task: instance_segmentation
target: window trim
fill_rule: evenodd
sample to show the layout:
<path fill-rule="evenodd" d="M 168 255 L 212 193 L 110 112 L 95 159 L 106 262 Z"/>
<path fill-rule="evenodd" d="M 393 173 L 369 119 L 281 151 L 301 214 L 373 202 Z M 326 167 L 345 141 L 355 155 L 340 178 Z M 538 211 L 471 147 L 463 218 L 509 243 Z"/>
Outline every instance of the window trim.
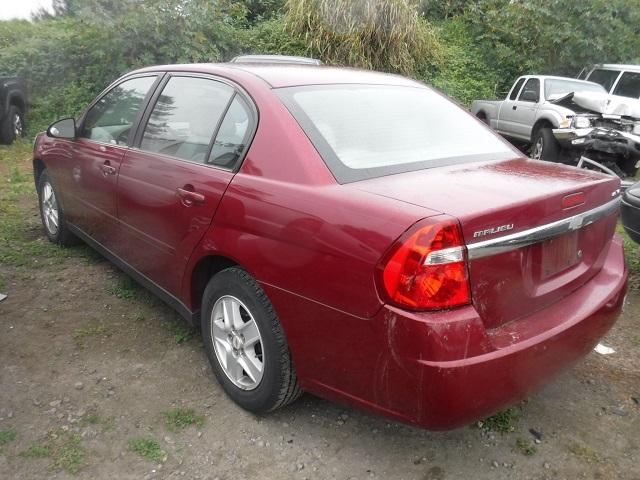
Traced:
<path fill-rule="evenodd" d="M 84 129 L 84 125 L 88 112 L 102 99 L 116 88 L 125 82 L 138 78 L 150 77 L 155 76 L 156 80 L 154 81 L 142 102 L 139 110 L 132 124 L 131 130 L 127 141 L 127 145 L 119 145 L 79 136 L 76 137 L 76 140 L 86 141 L 98 144 L 107 145 L 113 147 L 119 147 L 124 149 L 128 149 L 132 148 L 134 139 L 140 124 L 143 112 L 147 109 L 149 100 L 152 98 L 165 75 L 165 72 L 146 72 L 144 73 L 134 74 L 119 78 L 113 82 L 107 87 L 87 106 L 78 119 L 77 124 L 77 131 L 80 132 Z"/>
<path fill-rule="evenodd" d="M 172 160 L 198 165 L 228 172 L 236 173 L 240 168 L 250 148 L 258 128 L 259 120 L 259 111 L 252 97 L 239 85 L 227 79 L 211 74 L 193 72 L 167 71 L 162 80 L 145 106 L 143 114 L 138 125 L 131 149 L 148 155 L 157 155 Z M 227 168 L 207 163 L 190 160 L 166 154 L 145 150 L 140 148 L 144 131 L 159 97 L 171 78 L 182 77 L 201 78 L 220 83 L 231 87 L 233 92 L 215 128 L 207 150 L 207 154 L 205 158 L 209 158 L 214 143 L 220 128 L 233 101 L 238 94 L 249 108 L 249 123 L 245 137 L 245 147 L 232 167 Z"/>

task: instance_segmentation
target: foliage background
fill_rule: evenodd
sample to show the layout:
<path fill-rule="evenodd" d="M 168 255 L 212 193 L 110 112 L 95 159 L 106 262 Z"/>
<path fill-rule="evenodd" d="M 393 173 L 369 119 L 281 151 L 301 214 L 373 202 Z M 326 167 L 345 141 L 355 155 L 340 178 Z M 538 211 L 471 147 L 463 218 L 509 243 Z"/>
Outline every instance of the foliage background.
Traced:
<path fill-rule="evenodd" d="M 38 12 L 32 21 L 0 21 L 0 73 L 25 75 L 30 95 L 29 130 L 33 133 L 59 117 L 78 114 L 89 100 L 118 76 L 134 68 L 153 64 L 224 61 L 240 53 L 274 53 L 315 56 L 330 64 L 355 66 L 405 74 L 432 84 L 466 106 L 475 98 L 492 97 L 508 88 L 516 76 L 525 73 L 545 73 L 575 76 L 585 66 L 601 62 L 640 63 L 640 0 L 585 0 L 577 3 L 558 0 L 108 0 L 55 0 L 55 13 Z"/>

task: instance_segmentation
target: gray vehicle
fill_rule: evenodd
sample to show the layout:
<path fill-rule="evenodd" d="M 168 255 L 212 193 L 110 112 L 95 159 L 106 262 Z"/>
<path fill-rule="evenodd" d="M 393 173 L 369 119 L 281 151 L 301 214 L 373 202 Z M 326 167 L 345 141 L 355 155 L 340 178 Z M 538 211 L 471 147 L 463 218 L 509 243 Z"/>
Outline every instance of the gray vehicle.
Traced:
<path fill-rule="evenodd" d="M 0 76 L 0 143 L 9 144 L 13 142 L 15 138 L 25 135 L 25 118 L 27 103 L 25 83 L 21 77 Z"/>
<path fill-rule="evenodd" d="M 629 98 L 640 99 L 640 65 L 608 64 L 601 64 L 582 71 L 579 77 L 602 85 L 610 94 Z"/>
<path fill-rule="evenodd" d="M 532 158 L 572 164 L 577 164 L 581 157 L 585 156 L 601 164 L 623 178 L 635 175 L 640 157 L 640 106 L 634 104 L 632 99 L 612 102 L 612 98 L 601 84 L 564 77 L 526 75 L 517 79 L 505 99 L 500 101 L 475 100 L 470 108 L 476 116 L 509 140 L 531 145 L 530 154 Z"/>

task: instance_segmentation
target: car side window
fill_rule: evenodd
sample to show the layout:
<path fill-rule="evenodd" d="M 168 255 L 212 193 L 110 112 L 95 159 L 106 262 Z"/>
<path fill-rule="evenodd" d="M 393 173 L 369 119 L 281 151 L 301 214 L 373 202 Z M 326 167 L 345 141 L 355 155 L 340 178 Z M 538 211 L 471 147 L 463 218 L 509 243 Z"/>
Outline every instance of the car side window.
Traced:
<path fill-rule="evenodd" d="M 618 95 L 637 99 L 640 98 L 640 73 L 634 72 L 624 72 L 620 78 L 613 93 L 614 95 Z"/>
<path fill-rule="evenodd" d="M 520 101 L 531 102 L 536 103 L 539 101 L 540 93 L 540 83 L 539 79 L 535 78 L 528 79 L 521 92 L 519 98 Z"/>
<path fill-rule="evenodd" d="M 588 80 L 597 83 L 601 85 L 610 93 L 611 88 L 620 74 L 620 70 L 614 70 L 594 69 L 590 74 L 587 79 Z"/>
<path fill-rule="evenodd" d="M 521 87 L 525 80 L 524 78 L 520 78 L 516 83 L 511 92 L 509 96 L 510 101 L 511 100 L 516 100 L 518 93 L 519 92 Z"/>
<path fill-rule="evenodd" d="M 170 79 L 157 99 L 144 131 L 140 148 L 146 151 L 159 153 L 195 162 L 205 163 L 213 135 L 234 93 L 234 89 L 230 86 L 214 80 L 194 77 L 176 77 Z"/>
<path fill-rule="evenodd" d="M 79 137 L 90 139 L 102 142 L 123 145 L 127 145 L 130 132 L 146 96 L 158 76 L 146 76 L 125 81 L 117 85 L 95 103 L 86 113 Z"/>
<path fill-rule="evenodd" d="M 247 143 L 250 123 L 251 119 L 250 110 L 245 100 L 236 94 L 220 126 L 209 157 L 207 163 L 224 168 L 233 168 L 236 162 L 243 152 Z"/>

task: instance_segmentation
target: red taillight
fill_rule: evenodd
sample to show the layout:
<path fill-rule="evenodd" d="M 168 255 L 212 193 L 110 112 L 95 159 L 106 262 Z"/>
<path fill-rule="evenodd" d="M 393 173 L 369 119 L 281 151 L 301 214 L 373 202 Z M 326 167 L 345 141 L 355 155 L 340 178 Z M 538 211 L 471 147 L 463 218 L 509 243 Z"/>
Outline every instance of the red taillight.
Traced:
<path fill-rule="evenodd" d="M 467 271 L 466 250 L 458 222 L 450 218 L 439 216 L 437 221 L 430 219 L 418 223 L 398 239 L 387 255 L 383 259 L 379 266 L 379 281 L 388 300 L 395 305 L 416 310 L 430 310 L 452 308 L 470 303 L 470 290 Z"/>

